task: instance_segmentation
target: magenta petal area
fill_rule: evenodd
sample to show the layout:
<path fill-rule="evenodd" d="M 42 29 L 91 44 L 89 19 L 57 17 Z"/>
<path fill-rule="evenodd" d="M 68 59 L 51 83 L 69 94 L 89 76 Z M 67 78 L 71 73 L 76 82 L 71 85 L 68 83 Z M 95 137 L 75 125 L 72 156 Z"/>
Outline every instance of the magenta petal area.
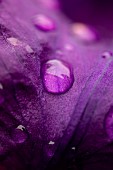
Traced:
<path fill-rule="evenodd" d="M 107 29 L 101 32 L 92 22 L 82 22 L 85 20 L 75 20 L 76 23 L 72 23 L 70 19 L 65 17 L 60 8 L 52 8 L 38 0 L 8 0 L 0 1 L 0 168 L 4 170 L 54 170 L 78 169 L 85 170 L 112 170 L 113 154 L 112 148 L 111 121 L 111 116 L 107 118 L 110 109 L 113 105 L 113 60 L 112 56 L 113 52 L 113 40 L 112 42 L 113 33 Z M 39 21 L 35 26 L 34 19 L 39 14 L 53 19 L 49 22 L 45 20 L 40 21 L 41 27 L 39 27 Z M 95 14 L 98 24 L 101 17 Z M 99 38 L 95 38 L 95 32 L 98 33 Z M 71 28 L 74 24 L 74 30 Z M 84 12 L 80 15 L 84 16 Z M 84 8 L 84 2 L 82 8 Z M 101 24 L 99 25 L 103 28 Z"/>

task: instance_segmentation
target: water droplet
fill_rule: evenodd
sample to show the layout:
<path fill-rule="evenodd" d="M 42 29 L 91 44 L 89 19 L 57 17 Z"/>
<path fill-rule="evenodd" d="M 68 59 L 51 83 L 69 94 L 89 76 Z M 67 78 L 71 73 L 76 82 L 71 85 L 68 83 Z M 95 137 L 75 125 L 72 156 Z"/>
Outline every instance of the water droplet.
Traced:
<path fill-rule="evenodd" d="M 28 45 L 26 45 L 25 48 L 28 53 L 33 53 L 33 49 Z"/>
<path fill-rule="evenodd" d="M 3 86 L 0 82 L 0 106 L 4 101 L 4 99 L 2 91 L 3 90 Z"/>
<path fill-rule="evenodd" d="M 112 53 L 110 52 L 105 52 L 102 54 L 102 58 L 109 59 L 112 57 L 113 57 Z"/>
<path fill-rule="evenodd" d="M 77 148 L 73 147 L 70 149 L 74 150 Z"/>
<path fill-rule="evenodd" d="M 50 60 L 47 61 L 47 62 L 43 64 L 42 69 L 43 82 L 46 90 L 51 93 L 58 94 L 64 93 L 65 92 L 70 89 L 74 81 L 74 78 L 72 70 L 70 66 L 65 62 L 60 60 L 54 59 Z"/>
<path fill-rule="evenodd" d="M 21 43 L 19 40 L 14 37 L 9 37 L 11 38 L 7 38 L 7 40 L 11 45 L 16 46 L 20 45 Z"/>
<path fill-rule="evenodd" d="M 47 31 L 51 31 L 55 29 L 55 24 L 51 18 L 47 16 L 42 14 L 39 14 L 35 16 L 34 19 L 34 25 L 39 29 L 42 31 L 49 32 Z"/>
<path fill-rule="evenodd" d="M 3 86 L 0 82 L 0 89 L 3 90 Z"/>
<path fill-rule="evenodd" d="M 56 143 L 52 141 L 51 142 L 50 140 L 49 145 L 54 145 Z"/>
<path fill-rule="evenodd" d="M 105 122 L 106 131 L 109 137 L 109 138 L 113 140 L 113 107 L 111 108 L 110 109 L 106 117 Z"/>
<path fill-rule="evenodd" d="M 16 143 L 20 143 L 18 144 L 24 143 L 27 138 L 27 133 L 26 135 L 25 127 L 21 125 L 20 124 L 17 128 L 13 129 L 11 136 L 13 141 Z"/>
<path fill-rule="evenodd" d="M 72 30 L 73 32 L 78 39 L 83 41 L 88 42 L 95 41 L 97 38 L 96 34 L 90 27 L 85 24 L 81 23 L 75 23 L 74 25 L 73 23 Z"/>

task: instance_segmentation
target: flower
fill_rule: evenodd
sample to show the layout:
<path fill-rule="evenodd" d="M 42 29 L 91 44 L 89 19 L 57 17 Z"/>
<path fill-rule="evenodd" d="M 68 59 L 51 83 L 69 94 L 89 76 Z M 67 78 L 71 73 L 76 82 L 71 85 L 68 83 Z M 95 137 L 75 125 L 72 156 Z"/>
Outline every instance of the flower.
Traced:
<path fill-rule="evenodd" d="M 103 23 L 109 27 L 109 25 L 106 20 L 106 24 L 102 20 L 99 25 L 97 21 L 101 21 L 101 15 L 97 12 L 93 20 L 82 12 L 79 17 L 77 12 L 73 16 L 74 23 L 68 18 L 64 17 L 63 11 L 59 8 L 60 4 L 53 8 L 37 0 L 29 0 L 26 2 L 22 0 L 8 0 L 6 1 L 1 1 L 0 7 L 1 11 L 0 18 L 0 159 L 0 169 L 21 170 L 32 169 L 37 169 L 41 170 L 46 169 L 84 169 L 112 169 L 112 119 L 113 78 L 112 39 L 112 33 L 107 30 L 108 27 L 103 27 Z M 39 29 L 34 20 L 34 16 L 41 16 L 45 16 L 47 23 L 39 22 L 44 29 Z M 54 89 L 52 94 L 51 89 L 45 88 L 44 83 L 43 68 L 46 62 L 46 84 L 50 86 Z M 46 29 L 49 23 L 51 26 L 53 22 L 56 29 Z M 83 6 L 82 8 L 90 14 L 91 11 Z M 68 82 L 68 86 L 65 86 L 65 81 Z M 95 20 L 99 15 L 99 20 Z"/>

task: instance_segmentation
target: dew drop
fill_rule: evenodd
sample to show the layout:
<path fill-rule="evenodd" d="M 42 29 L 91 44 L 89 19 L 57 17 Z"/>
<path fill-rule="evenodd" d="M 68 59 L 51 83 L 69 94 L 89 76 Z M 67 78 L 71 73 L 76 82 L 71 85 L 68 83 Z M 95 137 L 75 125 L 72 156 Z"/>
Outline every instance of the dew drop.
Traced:
<path fill-rule="evenodd" d="M 109 138 L 113 140 L 113 107 L 111 108 L 110 109 L 106 117 L 105 121 L 105 125 L 106 131 L 109 137 Z"/>
<path fill-rule="evenodd" d="M 11 38 L 7 38 L 7 40 L 11 45 L 16 46 L 20 45 L 21 43 L 19 40 L 14 37 L 9 37 Z"/>
<path fill-rule="evenodd" d="M 113 56 L 111 52 L 107 51 L 102 54 L 102 58 L 109 59 Z"/>
<path fill-rule="evenodd" d="M 18 144 L 24 143 L 27 138 L 27 133 L 26 135 L 25 127 L 21 125 L 20 124 L 17 128 L 13 129 L 11 136 L 13 141 L 16 143 L 20 143 Z"/>
<path fill-rule="evenodd" d="M 47 91 L 51 93 L 58 94 L 64 93 L 70 89 L 74 81 L 74 78 L 72 70 L 70 66 L 65 62 L 60 60 L 54 59 L 50 60 L 49 60 L 43 64 L 42 69 L 42 73 L 44 86 Z"/>
<path fill-rule="evenodd" d="M 3 90 L 3 86 L 0 82 L 0 89 Z"/>
<path fill-rule="evenodd" d="M 2 93 L 3 89 L 3 86 L 0 82 L 0 105 L 4 102 L 4 98 Z"/>
<path fill-rule="evenodd" d="M 28 45 L 26 45 L 25 48 L 28 53 L 33 53 L 34 52 L 32 48 Z"/>
<path fill-rule="evenodd" d="M 56 143 L 52 141 L 51 142 L 50 140 L 49 145 L 54 145 Z"/>
<path fill-rule="evenodd" d="M 70 149 L 74 150 L 77 148 L 73 147 Z"/>
<path fill-rule="evenodd" d="M 55 28 L 55 24 L 51 18 L 47 16 L 42 14 L 39 14 L 35 16 L 34 19 L 34 25 L 39 29 L 42 31 L 46 32 L 53 31 Z"/>
<path fill-rule="evenodd" d="M 72 30 L 72 31 L 77 38 L 82 41 L 88 42 L 95 41 L 97 39 L 96 34 L 90 27 L 85 24 L 81 23 L 75 23 L 74 25 L 73 23 Z"/>

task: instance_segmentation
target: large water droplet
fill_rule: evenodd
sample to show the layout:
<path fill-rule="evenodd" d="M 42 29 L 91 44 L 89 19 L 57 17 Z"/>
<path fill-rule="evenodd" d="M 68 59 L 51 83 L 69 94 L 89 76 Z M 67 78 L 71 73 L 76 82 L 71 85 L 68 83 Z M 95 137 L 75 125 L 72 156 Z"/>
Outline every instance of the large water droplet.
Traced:
<path fill-rule="evenodd" d="M 75 23 L 74 25 L 73 23 L 72 30 L 73 32 L 78 39 L 82 41 L 87 42 L 95 41 L 97 38 L 96 33 L 93 31 L 95 30 L 93 30 L 88 26 L 86 24 L 80 23 Z"/>
<path fill-rule="evenodd" d="M 109 137 L 109 138 L 113 140 L 113 107 L 111 108 L 110 109 L 106 117 L 105 122 L 106 131 Z"/>
<path fill-rule="evenodd" d="M 49 32 L 47 31 L 51 31 L 55 29 L 55 24 L 51 18 L 47 16 L 42 14 L 39 14 L 35 16 L 34 19 L 34 25 L 39 29 L 42 31 Z"/>
<path fill-rule="evenodd" d="M 43 82 L 46 90 L 51 93 L 58 94 L 64 93 L 65 92 L 70 89 L 70 88 L 72 85 L 74 81 L 74 78 L 72 70 L 70 66 L 65 62 L 60 60 L 54 59 L 53 60 L 49 60 L 45 63 L 43 64 L 42 69 Z"/>
<path fill-rule="evenodd" d="M 18 144 L 24 143 L 27 138 L 27 133 L 26 135 L 25 127 L 21 125 L 20 124 L 17 128 L 13 129 L 11 136 L 13 141 L 16 143 L 20 143 Z"/>

